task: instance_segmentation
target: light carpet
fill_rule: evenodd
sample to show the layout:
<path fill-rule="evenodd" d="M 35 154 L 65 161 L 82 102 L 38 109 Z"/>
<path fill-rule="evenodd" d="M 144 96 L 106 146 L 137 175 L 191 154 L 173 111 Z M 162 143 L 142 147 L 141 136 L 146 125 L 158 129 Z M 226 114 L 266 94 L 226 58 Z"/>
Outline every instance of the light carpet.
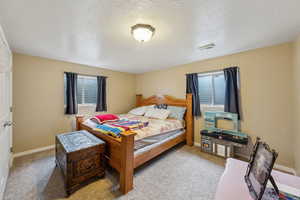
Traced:
<path fill-rule="evenodd" d="M 218 181 L 224 169 L 224 159 L 215 157 L 208 154 L 202 153 L 198 147 L 191 147 L 179 145 L 137 169 L 134 176 L 134 190 L 125 195 L 121 195 L 118 189 L 118 173 L 113 170 L 107 170 L 105 178 L 96 181 L 84 187 L 73 194 L 69 198 L 65 198 L 65 194 L 62 176 L 60 171 L 55 164 L 55 160 L 54 151 L 48 151 L 18 158 L 15 161 L 9 177 L 5 193 L 4 200 L 42 200 L 59 199 L 82 200 L 109 200 L 114 199 L 127 200 L 213 200 Z"/>

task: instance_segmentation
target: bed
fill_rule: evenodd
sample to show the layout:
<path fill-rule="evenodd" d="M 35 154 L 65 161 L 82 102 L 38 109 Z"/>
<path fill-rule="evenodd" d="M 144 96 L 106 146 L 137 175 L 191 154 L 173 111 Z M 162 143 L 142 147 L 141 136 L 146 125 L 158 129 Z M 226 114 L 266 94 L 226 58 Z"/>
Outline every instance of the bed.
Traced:
<path fill-rule="evenodd" d="M 187 94 L 185 99 L 177 99 L 167 95 L 161 96 L 152 96 L 144 99 L 142 95 L 136 95 L 136 107 L 157 104 L 165 104 L 173 106 L 177 106 L 186 107 L 186 111 L 184 119 L 184 128 L 179 129 L 167 132 L 167 134 L 156 135 L 148 137 L 144 137 L 140 140 L 135 137 L 139 137 L 135 131 L 127 131 L 122 133 L 119 139 L 97 131 L 87 124 L 83 116 L 76 116 L 76 126 L 77 130 L 86 130 L 105 141 L 106 143 L 106 150 L 105 157 L 107 160 L 109 165 L 118 171 L 120 175 L 120 191 L 124 194 L 128 193 L 129 191 L 133 189 L 133 177 L 134 169 L 169 149 L 180 143 L 185 142 L 188 146 L 193 146 L 193 128 L 192 105 L 192 94 Z M 138 141 L 144 141 L 141 143 Z"/>

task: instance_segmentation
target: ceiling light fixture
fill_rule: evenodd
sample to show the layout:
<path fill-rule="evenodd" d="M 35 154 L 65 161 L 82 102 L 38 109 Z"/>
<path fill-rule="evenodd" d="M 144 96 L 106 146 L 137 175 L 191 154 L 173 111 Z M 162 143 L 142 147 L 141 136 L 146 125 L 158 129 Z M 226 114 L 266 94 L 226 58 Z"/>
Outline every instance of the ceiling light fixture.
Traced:
<path fill-rule="evenodd" d="M 150 25 L 146 24 L 137 24 L 131 27 L 131 33 L 136 40 L 140 42 L 144 42 L 148 41 L 153 37 L 155 30 L 155 28 Z"/>

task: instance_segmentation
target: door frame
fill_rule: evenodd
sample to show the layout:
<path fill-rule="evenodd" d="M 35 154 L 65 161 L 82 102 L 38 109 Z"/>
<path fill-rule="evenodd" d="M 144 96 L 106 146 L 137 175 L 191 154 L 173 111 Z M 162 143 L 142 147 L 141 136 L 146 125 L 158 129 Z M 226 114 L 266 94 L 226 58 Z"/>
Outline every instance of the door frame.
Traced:
<path fill-rule="evenodd" d="M 10 95 L 9 99 L 10 109 L 10 120 L 12 123 L 13 119 L 13 101 L 12 103 L 13 95 L 13 83 L 12 79 L 13 77 L 13 73 L 12 69 L 13 63 L 12 59 L 13 55 L 9 45 L 7 41 L 2 27 L 0 23 L 0 40 L 5 44 L 7 48 L 6 49 L 8 52 L 10 56 L 9 64 L 7 69 L 10 69 Z M 10 167 L 12 167 L 13 163 L 13 129 L 14 128 L 10 127 L 10 151 Z"/>
<path fill-rule="evenodd" d="M 12 53 L 9 46 L 4 34 L 4 32 L 0 23 L 0 42 L 2 47 L 3 45 L 4 58 L 3 62 L 4 62 L 3 68 L 0 69 L 0 73 L 2 74 L 3 72 L 5 80 L 7 77 L 9 82 L 8 81 L 9 86 L 8 91 L 8 105 L 5 105 L 9 107 L 8 112 L 4 111 L 3 115 L 5 119 L 4 120 L 3 125 L 1 122 L 1 126 L 4 126 L 6 119 L 11 124 L 12 124 L 12 95 L 13 97 L 12 90 L 13 90 L 12 83 Z M 9 173 L 10 167 L 11 167 L 13 163 L 12 144 L 13 133 L 12 126 L 10 125 L 11 126 L 1 127 L 1 129 L 5 132 L 2 134 L 6 134 L 7 135 L 3 137 L 4 141 L 7 145 L 8 149 L 6 149 L 3 153 L 5 156 L 5 162 L 3 162 L 3 167 L 1 163 L 1 176 L 2 174 L 3 176 L 0 182 L 0 199 L 2 199 L 4 194 L 6 184 Z M 9 60 L 6 61 L 4 60 L 7 55 Z M 4 93 L 4 98 L 5 96 L 5 91 Z M 6 143 L 8 140 L 8 144 Z M 9 130 L 4 130 L 7 129 Z"/>

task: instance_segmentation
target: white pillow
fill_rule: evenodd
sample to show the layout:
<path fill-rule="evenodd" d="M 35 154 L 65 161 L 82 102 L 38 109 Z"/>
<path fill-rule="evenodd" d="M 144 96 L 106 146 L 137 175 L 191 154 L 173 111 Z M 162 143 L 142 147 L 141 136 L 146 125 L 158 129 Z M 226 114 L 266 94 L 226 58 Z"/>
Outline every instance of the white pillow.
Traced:
<path fill-rule="evenodd" d="M 129 111 L 129 114 L 138 115 L 142 116 L 143 115 L 144 115 L 149 108 L 153 108 L 154 106 L 155 105 L 151 105 L 149 106 L 143 106 L 135 108 Z"/>
<path fill-rule="evenodd" d="M 147 109 L 147 107 L 145 106 L 141 106 L 143 107 L 138 107 L 133 109 L 129 111 L 129 114 L 138 115 L 142 116 L 143 115 L 144 115 Z"/>
<path fill-rule="evenodd" d="M 145 117 L 148 117 L 160 119 L 164 120 L 167 119 L 170 113 L 170 111 L 165 109 L 158 109 L 154 108 L 151 108 L 147 109 L 147 110 L 145 114 Z"/>

